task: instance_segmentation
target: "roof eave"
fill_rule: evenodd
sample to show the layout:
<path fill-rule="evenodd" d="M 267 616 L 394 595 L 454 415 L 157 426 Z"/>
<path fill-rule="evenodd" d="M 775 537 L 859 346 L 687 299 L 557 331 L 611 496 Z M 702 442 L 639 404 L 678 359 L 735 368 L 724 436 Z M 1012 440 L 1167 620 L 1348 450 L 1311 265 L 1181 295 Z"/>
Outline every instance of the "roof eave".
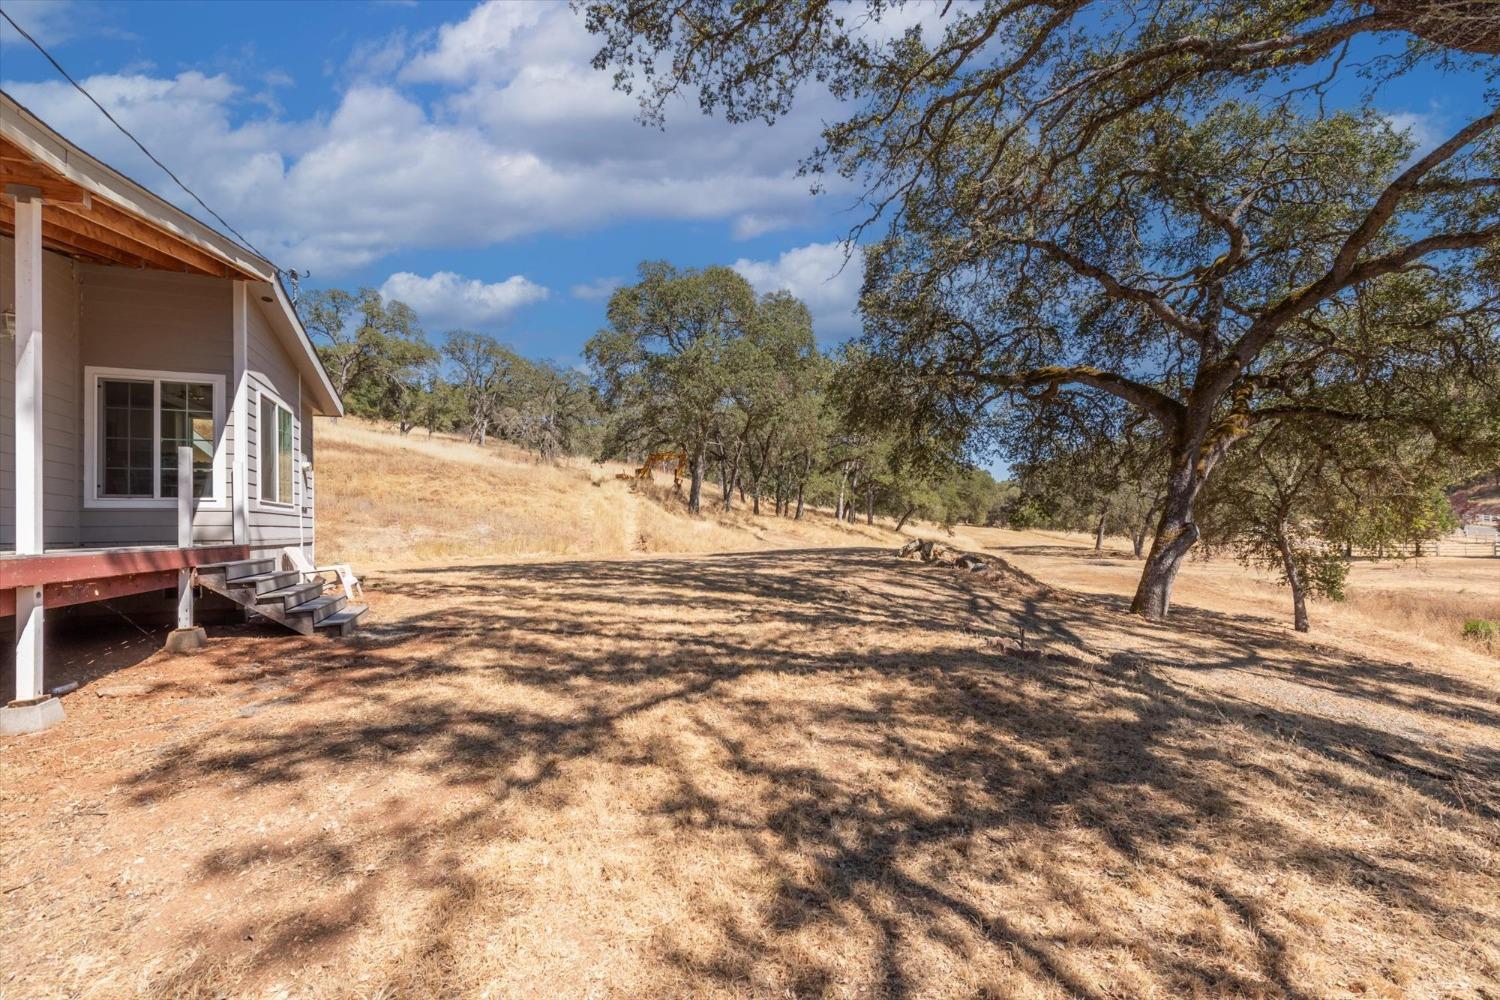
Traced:
<path fill-rule="evenodd" d="M 150 224 L 159 227 L 216 258 L 249 280 L 271 281 L 277 275 L 274 264 L 168 202 L 133 180 L 89 154 L 54 130 L 7 92 L 0 90 L 0 132 L 43 165 L 79 187 Z"/>

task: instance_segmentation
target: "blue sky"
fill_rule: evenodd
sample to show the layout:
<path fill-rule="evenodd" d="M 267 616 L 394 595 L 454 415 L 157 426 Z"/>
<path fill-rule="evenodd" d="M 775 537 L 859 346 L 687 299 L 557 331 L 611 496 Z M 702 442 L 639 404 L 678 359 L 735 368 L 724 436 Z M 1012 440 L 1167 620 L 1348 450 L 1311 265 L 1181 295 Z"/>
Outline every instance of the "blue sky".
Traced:
<path fill-rule="evenodd" d="M 846 268 L 840 241 L 851 223 L 849 194 L 814 198 L 795 167 L 816 139 L 818 105 L 775 127 L 732 127 L 683 107 L 664 133 L 635 123 L 635 105 L 586 64 L 596 47 L 566 4 L 341 2 L 300 4 L 29 2 L 0 3 L 206 201 L 282 267 L 311 270 L 311 286 L 381 287 L 416 306 L 433 337 L 458 326 L 490 332 L 527 354 L 570 363 L 603 321 L 605 297 L 642 259 L 665 258 L 686 266 L 733 264 L 763 290 L 788 286 L 808 301 L 825 345 L 854 334 L 859 265 Z M 7 26 L 0 33 L 0 78 L 8 91 L 71 139 L 153 189 L 203 215 Z"/>
<path fill-rule="evenodd" d="M 681 265 L 731 264 L 762 290 L 787 287 L 809 303 L 824 345 L 858 332 L 853 308 L 861 274 L 838 244 L 854 220 L 847 188 L 814 198 L 795 167 L 813 146 L 820 120 L 838 113 L 830 98 L 813 95 L 776 127 L 724 125 L 685 105 L 671 114 L 664 133 L 636 124 L 633 103 L 587 64 L 596 46 L 564 3 L 373 2 L 231 3 L 0 0 L 77 77 L 197 192 L 282 267 L 311 270 L 311 286 L 378 287 L 416 307 L 434 338 L 457 326 L 490 332 L 525 353 L 570 364 L 602 322 L 606 294 L 644 259 L 665 258 Z M 7 27 L 0 28 L 0 80 L 16 97 L 73 140 L 176 202 L 184 196 Z M 1425 145 L 1456 125 L 1483 100 L 1475 77 L 1444 79 L 1424 72 L 1377 95 L 1376 106 Z M 880 28 L 891 33 L 929 12 L 915 7 Z M 1336 99 L 1356 99 L 1351 84 Z"/>

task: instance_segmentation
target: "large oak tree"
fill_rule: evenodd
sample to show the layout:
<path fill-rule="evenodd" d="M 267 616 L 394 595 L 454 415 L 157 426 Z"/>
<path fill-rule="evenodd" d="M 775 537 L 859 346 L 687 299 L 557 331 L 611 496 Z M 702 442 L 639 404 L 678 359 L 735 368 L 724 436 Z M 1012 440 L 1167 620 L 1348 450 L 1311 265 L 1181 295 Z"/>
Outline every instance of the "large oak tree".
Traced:
<path fill-rule="evenodd" d="M 964 434 L 999 406 L 1072 406 L 1077 396 L 1107 396 L 1155 421 L 1167 444 L 1166 497 L 1133 607 L 1149 617 L 1165 616 L 1178 567 L 1199 536 L 1194 513 L 1199 494 L 1228 451 L 1261 422 L 1309 412 L 1348 422 L 1422 422 L 1445 379 L 1495 376 L 1496 239 L 1500 237 L 1500 114 L 1493 102 L 1429 149 L 1418 150 L 1370 108 L 1327 113 L 1323 96 L 1350 75 L 1348 53 L 1357 47 L 1370 86 L 1417 68 L 1454 70 L 1472 87 L 1492 81 L 1500 38 L 1498 5 L 1464 2 L 1148 0 L 1001 0 L 933 8 L 939 23 L 886 38 L 870 26 L 906 4 L 871 0 L 865 4 L 621 0 L 586 4 L 589 25 L 604 41 L 595 65 L 615 67 L 620 86 L 637 88 L 649 119 L 683 90 L 733 120 L 777 118 L 815 80 L 845 102 L 849 117 L 830 123 L 805 168 L 852 178 L 889 234 L 867 254 L 865 339 L 886 410 Z M 1352 381 L 1368 387 L 1357 410 L 1340 409 L 1325 387 Z"/>

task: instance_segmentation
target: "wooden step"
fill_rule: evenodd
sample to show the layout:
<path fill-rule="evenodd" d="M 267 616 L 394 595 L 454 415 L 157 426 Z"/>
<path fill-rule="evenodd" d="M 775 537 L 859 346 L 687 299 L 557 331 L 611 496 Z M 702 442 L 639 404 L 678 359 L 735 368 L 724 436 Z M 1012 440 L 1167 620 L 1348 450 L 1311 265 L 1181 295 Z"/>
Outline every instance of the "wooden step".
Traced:
<path fill-rule="evenodd" d="M 295 571 L 275 571 L 236 578 L 226 581 L 226 586 L 233 588 L 247 588 L 255 594 L 257 600 L 262 595 L 287 588 L 300 582 L 300 574 Z"/>
<path fill-rule="evenodd" d="M 284 610 L 288 610 L 298 605 L 304 604 L 315 599 L 323 594 L 325 585 L 322 580 L 316 579 L 306 582 L 295 582 L 276 589 L 257 593 L 255 600 L 256 604 L 279 602 Z M 291 573 L 295 578 L 299 574 Z"/>
<path fill-rule="evenodd" d="M 288 617 L 305 616 L 307 621 L 314 626 L 344 609 L 348 599 L 343 595 L 324 595 L 302 604 L 287 608 L 285 613 Z"/>
<path fill-rule="evenodd" d="M 366 608 L 348 605 L 348 594 L 325 594 L 326 583 L 321 577 L 303 581 L 298 571 L 276 569 L 276 559 L 264 558 L 206 565 L 197 568 L 200 585 L 245 607 L 250 613 L 280 624 L 298 633 L 309 636 L 324 632 L 342 636 L 351 634 Z"/>
<path fill-rule="evenodd" d="M 359 620 L 367 611 L 367 606 L 361 605 L 350 605 L 318 622 L 315 627 L 320 631 L 324 630 L 331 631 L 340 636 L 348 636 L 354 632 Z"/>
<path fill-rule="evenodd" d="M 277 569 L 277 559 L 270 557 L 242 560 L 199 566 L 196 571 L 200 574 L 216 574 L 222 576 L 227 583 L 234 584 L 249 577 L 276 573 Z"/>

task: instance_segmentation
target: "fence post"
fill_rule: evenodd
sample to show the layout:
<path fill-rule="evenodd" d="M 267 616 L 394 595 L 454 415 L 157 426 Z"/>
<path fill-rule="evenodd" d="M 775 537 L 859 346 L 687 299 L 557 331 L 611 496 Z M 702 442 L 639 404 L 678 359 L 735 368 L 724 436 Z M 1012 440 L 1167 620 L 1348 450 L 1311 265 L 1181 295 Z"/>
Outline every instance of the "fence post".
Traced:
<path fill-rule="evenodd" d="M 166 648 L 173 652 L 189 652 L 202 646 L 206 638 L 204 631 L 194 625 L 193 568 L 185 566 L 178 571 L 178 586 L 176 628 L 168 637 Z M 193 456 L 191 447 L 183 446 L 177 449 L 177 543 L 179 550 L 190 550 L 193 546 Z M 186 551 L 179 554 L 186 558 Z"/>

